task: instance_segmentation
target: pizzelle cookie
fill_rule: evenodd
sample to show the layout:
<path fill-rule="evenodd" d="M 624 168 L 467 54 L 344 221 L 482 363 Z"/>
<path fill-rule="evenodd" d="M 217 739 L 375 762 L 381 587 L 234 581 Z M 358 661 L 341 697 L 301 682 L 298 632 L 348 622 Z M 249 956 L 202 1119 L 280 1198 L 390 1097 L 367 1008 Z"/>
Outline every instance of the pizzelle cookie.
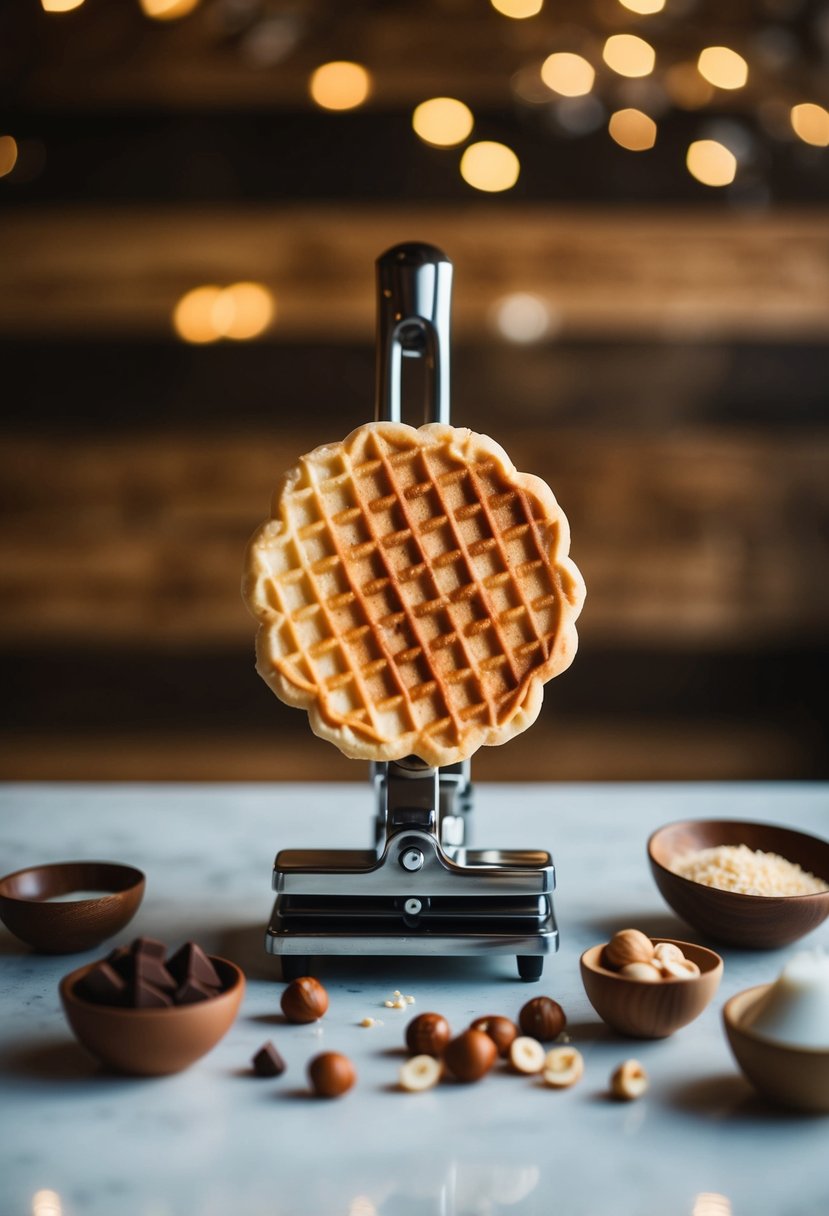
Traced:
<path fill-rule="evenodd" d="M 586 592 L 579 572 L 568 556 L 570 528 L 549 487 L 538 477 L 517 472 L 503 449 L 487 436 L 438 423 L 416 428 L 383 421 L 360 426 L 341 443 L 318 447 L 283 476 L 274 497 L 272 517 L 257 530 L 247 549 L 242 594 L 258 621 L 257 670 L 282 701 L 307 710 L 313 731 L 352 758 L 387 761 L 415 753 L 430 765 L 447 765 L 469 757 L 482 745 L 502 744 L 533 723 L 541 707 L 544 683 L 568 667 L 578 646 L 575 625 Z"/>

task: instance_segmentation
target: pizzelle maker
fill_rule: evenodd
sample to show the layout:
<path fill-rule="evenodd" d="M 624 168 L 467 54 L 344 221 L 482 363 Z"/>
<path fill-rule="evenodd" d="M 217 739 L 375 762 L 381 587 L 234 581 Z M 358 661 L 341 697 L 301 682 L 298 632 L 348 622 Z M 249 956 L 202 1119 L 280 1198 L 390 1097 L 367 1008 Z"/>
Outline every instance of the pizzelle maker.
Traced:
<path fill-rule="evenodd" d="M 547 851 L 471 848 L 468 843 L 473 801 L 469 760 L 436 769 L 413 756 L 371 765 L 375 807 L 374 847 L 347 849 L 283 849 L 276 856 L 273 871 L 274 907 L 266 935 L 266 950 L 281 958 L 284 979 L 309 973 L 311 957 L 328 955 L 457 956 L 515 954 L 521 980 L 539 980 L 545 956 L 559 947 L 553 904 L 556 869 Z M 421 359 L 426 382 L 424 421 L 450 423 L 449 346 L 452 264 L 442 251 L 427 244 L 407 243 L 393 247 L 377 260 L 377 420 L 401 421 L 404 359 Z"/>

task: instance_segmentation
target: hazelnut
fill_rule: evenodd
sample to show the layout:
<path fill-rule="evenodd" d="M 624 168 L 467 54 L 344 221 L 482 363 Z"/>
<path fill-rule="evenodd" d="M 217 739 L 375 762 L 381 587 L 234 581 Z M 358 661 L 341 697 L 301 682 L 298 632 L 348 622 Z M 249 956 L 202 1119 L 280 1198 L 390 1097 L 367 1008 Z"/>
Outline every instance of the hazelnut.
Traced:
<path fill-rule="evenodd" d="M 402 1089 L 408 1092 L 419 1092 L 433 1087 L 439 1080 L 443 1071 L 442 1062 L 429 1053 L 412 1056 L 402 1067 L 399 1076 L 399 1082 Z"/>
<path fill-rule="evenodd" d="M 309 1023 L 320 1019 L 328 1009 L 329 999 L 325 989 L 314 977 L 301 977 L 290 983 L 282 993 L 281 1008 L 287 1020 L 293 1023 Z"/>
<path fill-rule="evenodd" d="M 352 1063 L 346 1056 L 336 1052 L 324 1052 L 313 1058 L 308 1065 L 308 1075 L 312 1087 L 318 1097 L 338 1097 L 347 1092 L 356 1082 L 356 1072 Z"/>
<path fill-rule="evenodd" d="M 661 973 L 656 967 L 649 963 L 641 962 L 635 962 L 624 965 L 620 970 L 619 974 L 626 978 L 643 982 L 660 982 L 662 977 Z"/>
<path fill-rule="evenodd" d="M 519 1014 L 519 1023 L 522 1033 L 543 1042 L 553 1040 L 559 1035 L 566 1025 L 566 1017 L 562 1008 L 557 1002 L 547 996 L 540 996 L 532 999 L 524 1005 Z"/>
<path fill-rule="evenodd" d="M 680 962 L 683 961 L 685 957 L 679 946 L 669 942 L 660 942 L 655 945 L 654 950 L 653 964 L 664 970 L 664 965 L 668 960 Z"/>
<path fill-rule="evenodd" d="M 444 1052 L 444 1061 L 448 1069 L 458 1081 L 471 1082 L 480 1080 L 492 1067 L 497 1057 L 497 1051 L 494 1041 L 484 1032 L 470 1028 L 450 1041 Z"/>
<path fill-rule="evenodd" d="M 471 1028 L 487 1034 L 494 1042 L 499 1055 L 503 1057 L 507 1055 L 511 1044 L 518 1034 L 518 1028 L 513 1021 L 503 1016 L 497 1015 L 488 1015 L 473 1022 Z"/>
<path fill-rule="evenodd" d="M 602 965 L 613 970 L 617 970 L 631 963 L 638 963 L 651 962 L 654 955 L 654 948 L 649 938 L 643 933 L 636 929 L 624 929 L 614 934 L 609 943 L 605 946 L 601 956 Z"/>
<path fill-rule="evenodd" d="M 694 978 L 700 974 L 700 969 L 696 963 L 684 957 L 681 960 L 669 959 L 663 962 L 662 967 L 662 974 L 665 979 L 669 979 L 673 978 L 682 980 Z"/>
<path fill-rule="evenodd" d="M 565 1088 L 571 1086 L 580 1080 L 584 1072 L 584 1062 L 581 1053 L 576 1049 L 570 1046 L 560 1046 L 552 1049 L 546 1054 L 543 1067 L 543 1081 L 549 1086 L 555 1088 Z"/>
<path fill-rule="evenodd" d="M 516 1071 L 526 1074 L 535 1074 L 540 1072 L 544 1066 L 545 1058 L 544 1048 L 538 1040 L 527 1036 L 518 1036 L 513 1040 L 509 1050 L 509 1057 L 511 1065 Z"/>
<path fill-rule="evenodd" d="M 646 1092 L 649 1083 L 647 1075 L 641 1063 L 634 1059 L 628 1059 L 619 1066 L 613 1073 L 610 1079 L 610 1089 L 613 1096 L 618 1099 L 627 1101 L 636 1099 Z"/>
<path fill-rule="evenodd" d="M 447 1045 L 451 1038 L 451 1029 L 446 1019 L 440 1014 L 429 1012 L 418 1015 L 406 1027 L 406 1045 L 413 1056 L 426 1055 L 438 1058 L 442 1056 Z"/>

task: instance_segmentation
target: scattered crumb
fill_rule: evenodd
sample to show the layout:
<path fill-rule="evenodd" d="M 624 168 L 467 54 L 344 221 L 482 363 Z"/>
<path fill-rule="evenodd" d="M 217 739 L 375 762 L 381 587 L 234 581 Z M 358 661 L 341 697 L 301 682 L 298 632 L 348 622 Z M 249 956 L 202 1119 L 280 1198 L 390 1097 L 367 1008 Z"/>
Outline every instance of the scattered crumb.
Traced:
<path fill-rule="evenodd" d="M 365 1016 L 359 1024 L 361 1027 L 368 1028 L 372 1028 L 380 1026 L 384 1024 L 381 1020 L 369 1016 Z"/>
<path fill-rule="evenodd" d="M 404 999 L 407 1005 L 412 1005 L 416 1003 L 414 995 L 406 995 Z"/>
<path fill-rule="evenodd" d="M 572 1042 L 570 1035 L 565 1031 L 561 1031 L 557 1037 L 555 1042 L 559 1044 L 568 1044 Z"/>

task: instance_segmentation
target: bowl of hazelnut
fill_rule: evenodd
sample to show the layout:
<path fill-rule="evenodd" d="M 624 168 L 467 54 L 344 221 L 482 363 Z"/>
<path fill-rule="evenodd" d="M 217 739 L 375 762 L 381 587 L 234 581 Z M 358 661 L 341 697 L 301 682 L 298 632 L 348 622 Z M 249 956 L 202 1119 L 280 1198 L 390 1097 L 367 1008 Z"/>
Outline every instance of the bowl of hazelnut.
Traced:
<path fill-rule="evenodd" d="M 627 1037 L 657 1039 L 669 1036 L 698 1017 L 712 1000 L 718 988 L 723 970 L 723 960 L 714 951 L 692 943 L 648 937 L 637 929 L 625 929 L 616 933 L 609 942 L 596 945 L 585 951 L 580 960 L 581 975 L 586 993 L 593 1007 L 606 1024 Z"/>

